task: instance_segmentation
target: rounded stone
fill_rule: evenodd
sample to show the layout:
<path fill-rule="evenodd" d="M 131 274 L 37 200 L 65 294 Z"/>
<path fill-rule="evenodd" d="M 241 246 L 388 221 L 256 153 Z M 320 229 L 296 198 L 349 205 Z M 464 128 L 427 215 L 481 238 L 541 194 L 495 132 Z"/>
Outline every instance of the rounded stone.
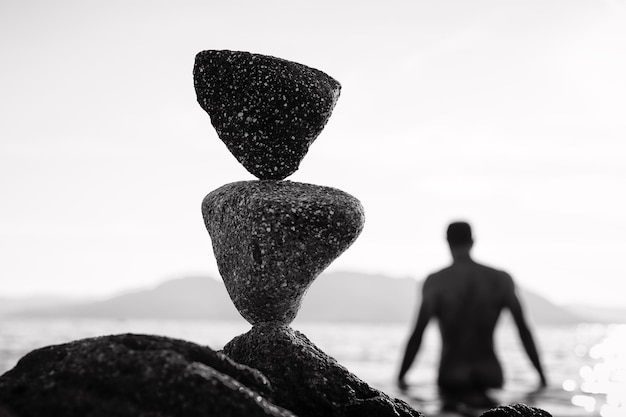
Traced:
<path fill-rule="evenodd" d="M 337 257 L 351 245 L 361 232 L 364 222 L 363 208 L 356 198 L 336 188 L 286 181 L 249 181 L 231 183 L 218 188 L 206 196 L 202 205 L 204 221 L 211 238 L 219 270 L 232 301 L 242 316 L 252 324 L 263 322 L 290 323 L 295 317 L 304 294 L 314 279 Z"/>
<path fill-rule="evenodd" d="M 300 64 L 275 57 L 236 51 L 220 50 L 207 50 L 197 54 L 194 67 L 194 84 L 199 104 L 209 115 L 218 135 L 238 161 L 251 173 L 260 179 L 283 179 L 297 170 L 309 147 L 321 132 L 330 116 L 340 93 L 340 84 L 322 71 Z"/>

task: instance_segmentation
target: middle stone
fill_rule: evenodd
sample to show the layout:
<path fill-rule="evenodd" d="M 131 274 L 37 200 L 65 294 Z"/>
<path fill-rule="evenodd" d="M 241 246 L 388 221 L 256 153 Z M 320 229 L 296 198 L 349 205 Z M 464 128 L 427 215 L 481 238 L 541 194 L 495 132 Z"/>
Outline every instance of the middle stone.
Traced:
<path fill-rule="evenodd" d="M 236 182 L 222 186 L 206 196 L 202 205 L 203 217 L 212 242 L 219 270 L 231 299 L 242 316 L 253 325 L 262 322 L 276 322 L 288 324 L 295 318 L 304 294 L 314 279 L 337 257 L 351 245 L 361 232 L 364 222 L 363 208 L 358 200 L 345 192 L 334 188 L 296 182 L 267 180 L 259 181 Z"/>

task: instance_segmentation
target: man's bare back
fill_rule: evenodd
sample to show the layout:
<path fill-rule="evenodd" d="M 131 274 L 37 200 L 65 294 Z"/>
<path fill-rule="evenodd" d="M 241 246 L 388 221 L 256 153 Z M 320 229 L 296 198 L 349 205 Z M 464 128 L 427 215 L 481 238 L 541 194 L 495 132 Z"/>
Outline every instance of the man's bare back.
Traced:
<path fill-rule="evenodd" d="M 468 386 L 501 387 L 503 382 L 502 371 L 493 348 L 493 334 L 499 316 L 502 309 L 509 306 L 515 297 L 513 281 L 508 274 L 479 264 L 469 260 L 453 263 L 453 265 L 429 276 L 424 283 L 422 304 L 429 310 L 429 315 L 438 319 L 442 340 L 442 350 L 438 381 L 439 386 Z"/>
<path fill-rule="evenodd" d="M 422 301 L 413 333 L 408 342 L 398 377 L 398 386 L 406 388 L 405 376 L 419 350 L 425 328 L 432 318 L 438 321 L 442 342 L 442 350 L 439 368 L 438 384 L 440 391 L 454 403 L 468 397 L 486 398 L 486 389 L 500 387 L 503 383 L 502 369 L 494 351 L 493 336 L 498 319 L 503 309 L 509 309 L 517 327 L 525 350 L 540 378 L 540 385 L 545 387 L 546 381 L 532 335 L 526 322 L 521 305 L 516 295 L 514 282 L 509 274 L 474 262 L 469 254 L 473 245 L 470 226 L 466 223 L 452 223 L 448 229 L 448 239 L 453 260 L 450 266 L 427 277 L 422 288 Z"/>

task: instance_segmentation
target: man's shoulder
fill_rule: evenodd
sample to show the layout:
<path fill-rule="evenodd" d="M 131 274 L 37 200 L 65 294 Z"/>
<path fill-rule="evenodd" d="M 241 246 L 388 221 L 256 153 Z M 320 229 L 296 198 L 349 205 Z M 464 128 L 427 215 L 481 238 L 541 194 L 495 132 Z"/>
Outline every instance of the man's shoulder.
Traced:
<path fill-rule="evenodd" d="M 428 278 L 432 277 L 435 278 L 449 275 L 449 274 L 453 273 L 455 265 L 454 264 L 450 264 L 438 270 L 431 273 L 428 277 Z"/>
<path fill-rule="evenodd" d="M 496 268 L 486 265 L 478 263 L 475 263 L 476 267 L 480 269 L 483 273 L 507 279 L 508 280 L 512 279 L 511 275 L 507 272 L 501 269 Z"/>
<path fill-rule="evenodd" d="M 432 290 L 437 288 L 441 286 L 442 281 L 444 281 L 446 276 L 445 269 L 431 273 L 427 276 L 423 282 L 423 290 Z"/>
<path fill-rule="evenodd" d="M 434 272 L 428 275 L 424 281 L 423 286 L 424 290 L 437 291 L 437 292 L 443 290 L 447 288 L 451 285 L 455 285 L 456 278 L 456 274 L 453 270 L 452 266 L 449 266 Z"/>
<path fill-rule="evenodd" d="M 437 271 L 433 272 L 427 276 L 424 282 L 427 283 L 433 283 L 441 280 L 450 275 L 451 275 L 451 266 L 444 268 Z"/>
<path fill-rule="evenodd" d="M 510 274 L 503 270 L 499 269 L 484 264 L 473 262 L 469 264 L 465 264 L 463 268 L 465 271 L 469 270 L 473 270 L 481 273 L 481 274 L 511 278 Z M 444 278 L 450 276 L 457 275 L 460 270 L 453 265 L 451 265 L 434 272 L 427 276 L 426 280 L 430 279 L 434 280 L 440 278 Z"/>
<path fill-rule="evenodd" d="M 489 281 L 493 289 L 497 288 L 502 291 L 508 294 L 513 293 L 515 289 L 514 281 L 511 275 L 507 272 L 503 270 L 484 265 L 479 264 L 481 269 L 480 275 L 484 277 Z"/>
<path fill-rule="evenodd" d="M 466 265 L 461 269 L 457 268 L 453 265 L 443 268 L 428 275 L 424 281 L 424 285 L 435 287 L 439 285 L 447 285 L 448 281 L 456 281 L 459 276 L 468 273 L 475 276 L 500 282 L 507 285 L 507 286 L 513 284 L 513 278 L 509 273 L 503 270 L 475 262 Z"/>

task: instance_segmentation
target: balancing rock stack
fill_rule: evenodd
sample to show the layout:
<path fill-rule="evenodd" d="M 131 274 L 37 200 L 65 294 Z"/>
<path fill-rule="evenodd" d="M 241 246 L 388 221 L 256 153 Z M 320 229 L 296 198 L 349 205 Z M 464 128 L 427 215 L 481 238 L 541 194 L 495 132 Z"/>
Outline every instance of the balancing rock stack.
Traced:
<path fill-rule="evenodd" d="M 300 64 L 269 56 L 233 51 L 204 51 L 197 54 L 194 69 L 194 83 L 199 104 L 209 115 L 218 135 L 238 161 L 260 180 L 237 182 L 225 185 L 206 195 L 202 205 L 203 217 L 212 242 L 219 270 L 229 294 L 238 311 L 253 327 L 249 332 L 234 339 L 223 350 L 234 361 L 257 369 L 267 376 L 275 390 L 275 403 L 301 416 L 416 416 L 420 414 L 405 403 L 373 389 L 353 375 L 310 342 L 305 336 L 289 327 L 298 312 L 303 296 L 315 278 L 337 257 L 350 246 L 361 232 L 364 222 L 364 214 L 360 201 L 343 191 L 329 187 L 283 180 L 297 170 L 310 145 L 322 131 L 340 94 L 340 84 L 323 72 Z"/>
<path fill-rule="evenodd" d="M 363 210 L 358 200 L 344 192 L 333 188 L 281 180 L 296 170 L 311 144 L 322 130 L 331 113 L 340 92 L 340 83 L 320 71 L 298 64 L 271 57 L 241 52 L 221 51 L 204 51 L 197 55 L 194 71 L 195 88 L 200 105 L 207 111 L 219 136 L 235 156 L 259 181 L 239 182 L 228 184 L 210 193 L 203 201 L 202 213 L 211 238 L 220 273 L 236 307 L 243 317 L 253 325 L 264 323 L 287 325 L 295 318 L 303 295 L 316 276 L 354 241 L 361 231 L 364 221 Z"/>
<path fill-rule="evenodd" d="M 318 70 L 281 59 L 242 52 L 206 51 L 197 54 L 194 70 L 194 80 L 199 103 L 208 112 L 221 140 L 242 164 L 260 180 L 226 184 L 206 196 L 201 207 L 223 280 L 236 308 L 253 326 L 250 331 L 233 339 L 220 352 L 185 341 L 158 336 L 130 334 L 95 337 L 38 349 L 24 356 L 13 369 L 0 376 L 0 417 L 134 417 L 139 416 L 170 417 L 220 416 L 227 417 L 414 417 L 422 415 L 405 403 L 372 388 L 319 349 L 302 334 L 289 327 L 300 306 L 301 300 L 313 280 L 358 237 L 364 222 L 363 208 L 354 197 L 333 188 L 283 180 L 294 171 L 327 121 L 339 95 L 340 83 Z M 550 416 L 520 405 L 494 409 L 489 416 Z"/>

